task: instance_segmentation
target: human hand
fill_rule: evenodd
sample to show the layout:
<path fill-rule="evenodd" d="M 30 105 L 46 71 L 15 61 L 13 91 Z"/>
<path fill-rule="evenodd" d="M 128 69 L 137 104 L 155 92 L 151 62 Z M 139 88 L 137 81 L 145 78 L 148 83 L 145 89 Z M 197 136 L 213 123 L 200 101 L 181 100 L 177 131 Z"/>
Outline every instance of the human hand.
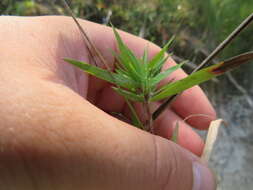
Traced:
<path fill-rule="evenodd" d="M 28 190 L 32 189 L 63 190 L 99 189 L 132 190 L 136 189 L 155 190 L 162 189 L 191 190 L 214 189 L 214 184 L 211 173 L 205 166 L 201 164 L 198 158 L 186 150 L 166 139 L 170 137 L 176 121 L 180 123 L 179 138 L 179 145 L 198 155 L 202 153 L 203 143 L 199 136 L 191 129 L 190 125 L 203 129 L 207 128 L 210 121 L 208 118 L 193 118 L 189 120 L 189 124 L 182 122 L 182 118 L 195 113 L 200 113 L 215 117 L 215 112 L 198 86 L 184 92 L 173 105 L 172 109 L 167 109 L 155 123 L 156 136 L 140 130 L 109 115 L 103 111 L 127 113 L 127 107 L 122 98 L 113 91 L 108 83 L 87 75 L 65 62 L 63 58 L 67 57 L 88 62 L 92 62 L 84 46 L 79 31 L 70 17 L 9 17 L 1 16 L 0 21 L 0 97 L 0 189 Z M 112 30 L 107 27 L 86 21 L 80 21 L 93 42 L 109 63 L 113 66 L 114 58 L 109 49 L 116 49 L 116 44 Z M 124 32 L 120 33 L 126 43 L 137 55 L 141 55 L 148 42 Z M 150 58 L 160 50 L 156 45 L 149 44 Z M 176 71 L 172 77 L 178 79 L 186 76 L 182 71 Z M 169 60 L 166 66 L 174 64 L 173 60 Z"/>

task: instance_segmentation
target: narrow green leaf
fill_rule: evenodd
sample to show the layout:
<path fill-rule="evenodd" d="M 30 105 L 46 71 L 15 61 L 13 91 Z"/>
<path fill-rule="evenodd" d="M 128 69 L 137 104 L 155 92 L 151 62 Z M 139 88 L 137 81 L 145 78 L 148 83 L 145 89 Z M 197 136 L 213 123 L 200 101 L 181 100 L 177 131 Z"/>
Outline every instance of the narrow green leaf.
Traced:
<path fill-rule="evenodd" d="M 129 76 L 129 72 L 128 74 L 124 69 L 118 67 L 118 69 L 115 69 L 115 72 L 121 75 L 125 75 L 130 78 Z"/>
<path fill-rule="evenodd" d="M 116 29 L 112 26 L 114 34 L 115 34 L 116 39 L 118 43 L 118 46 L 120 51 L 119 55 L 123 64 L 130 65 L 133 67 L 130 69 L 134 69 L 136 73 L 141 74 L 140 69 L 141 71 L 141 64 L 137 58 L 135 56 L 131 50 L 125 45 Z"/>
<path fill-rule="evenodd" d="M 159 93 L 155 95 L 151 98 L 151 101 L 157 101 L 173 95 L 181 92 L 185 90 L 208 80 L 216 76 L 216 75 L 211 73 L 210 70 L 212 68 L 206 68 L 208 69 L 203 69 L 181 80 L 177 81 L 173 83 L 170 83 L 162 87 Z"/>
<path fill-rule="evenodd" d="M 171 139 L 174 143 L 178 143 L 178 139 L 179 129 L 179 125 L 178 121 L 176 121 L 176 125 L 173 131 L 172 138 Z"/>
<path fill-rule="evenodd" d="M 124 58 L 126 57 L 122 54 L 119 54 L 115 57 L 117 57 L 119 62 L 118 67 L 119 67 L 125 70 L 131 78 L 137 81 L 140 81 L 140 78 L 138 73 L 131 63 L 128 58 Z"/>
<path fill-rule="evenodd" d="M 113 77 L 113 73 L 111 72 L 100 68 L 86 63 L 84 62 L 74 60 L 67 58 L 64 59 L 64 60 L 69 63 L 78 67 L 88 73 L 99 78 L 109 82 L 115 84 L 114 78 Z"/>
<path fill-rule="evenodd" d="M 144 50 L 143 57 L 142 55 L 142 59 L 141 62 L 142 60 L 142 64 L 141 67 L 143 68 L 142 71 L 143 69 L 142 73 L 143 71 L 143 76 L 145 76 L 144 79 L 145 77 L 145 81 L 148 81 L 146 80 L 148 76 L 148 51 L 147 46 Z"/>
<path fill-rule="evenodd" d="M 144 50 L 143 57 L 142 58 L 143 64 L 148 64 L 148 49 L 147 46 Z"/>
<path fill-rule="evenodd" d="M 151 98 L 151 101 L 157 101 L 165 98 L 179 93 L 187 89 L 220 75 L 232 70 L 238 66 L 247 62 L 251 60 L 253 60 L 253 52 L 250 52 L 237 56 L 223 62 L 221 62 L 215 65 L 210 66 L 192 74 L 181 80 L 166 85 L 162 87 L 160 91 Z"/>
<path fill-rule="evenodd" d="M 76 66 L 83 70 L 87 73 L 97 77 L 101 79 L 109 82 L 122 87 L 130 89 L 138 87 L 137 86 L 136 82 L 129 78 L 125 75 L 122 75 L 108 71 L 92 65 L 88 64 L 84 62 L 74 60 L 65 58 L 64 60 L 71 64 Z"/>
<path fill-rule="evenodd" d="M 114 81 L 116 81 L 116 84 L 121 87 L 123 87 L 129 89 L 134 89 L 138 88 L 138 84 L 133 80 L 126 75 L 125 74 L 113 73 Z"/>
<path fill-rule="evenodd" d="M 120 88 L 114 87 L 112 87 L 113 89 L 121 95 L 128 99 L 132 100 L 133 101 L 143 102 L 144 100 L 144 96 L 142 95 L 138 95 L 134 93 Z"/>
<path fill-rule="evenodd" d="M 151 86 L 154 86 L 159 83 L 159 82 L 167 77 L 173 72 L 182 67 L 182 65 L 186 62 L 183 62 L 181 63 L 169 68 L 166 70 L 160 73 L 156 76 L 153 78 L 152 78 L 151 82 Z"/>
<path fill-rule="evenodd" d="M 153 57 L 149 63 L 149 70 L 152 70 L 158 63 L 162 63 L 161 62 L 164 58 L 164 56 L 168 49 L 171 45 L 173 42 L 175 38 L 175 36 L 173 36 L 168 42 L 162 49 L 162 50 Z"/>
<path fill-rule="evenodd" d="M 164 64 L 167 60 L 169 57 L 168 55 L 167 57 L 166 57 L 161 60 L 160 59 L 160 63 L 159 61 L 155 66 L 154 68 L 153 66 L 153 69 L 149 71 L 149 76 L 152 77 L 153 77 L 160 73 Z"/>
<path fill-rule="evenodd" d="M 128 75 L 128 74 L 130 74 L 125 71 L 120 69 L 116 69 L 115 72 L 116 72 L 114 76 L 115 76 L 117 83 L 120 86 L 126 88 L 132 91 L 138 89 L 142 88 L 141 87 L 140 83 L 136 82 L 136 80 L 135 80 Z"/>
<path fill-rule="evenodd" d="M 128 104 L 129 107 L 132 114 L 132 124 L 137 127 L 143 129 L 144 129 L 144 127 L 137 114 L 133 106 L 129 101 L 128 99 L 125 99 L 127 104 Z"/>

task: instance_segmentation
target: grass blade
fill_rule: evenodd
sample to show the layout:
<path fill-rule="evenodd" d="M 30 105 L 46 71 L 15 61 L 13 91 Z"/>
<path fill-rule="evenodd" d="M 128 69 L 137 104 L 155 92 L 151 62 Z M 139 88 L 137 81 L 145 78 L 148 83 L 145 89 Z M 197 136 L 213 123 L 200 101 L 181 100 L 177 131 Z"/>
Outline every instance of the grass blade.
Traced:
<path fill-rule="evenodd" d="M 143 102 L 144 100 L 144 96 L 142 95 L 138 95 L 134 93 L 120 88 L 114 87 L 112 88 L 121 95 L 128 99 L 132 100 L 133 101 Z"/>
<path fill-rule="evenodd" d="M 247 62 L 251 60 L 253 60 L 253 52 L 247 52 L 249 53 L 242 54 L 220 63 L 211 66 L 194 73 L 183 79 L 170 84 L 166 85 L 161 88 L 161 92 L 155 95 L 151 98 L 151 101 L 157 101 L 165 98 L 179 93 L 187 89 L 206 81 L 210 79 L 225 73 L 226 72 L 232 70 L 238 66 Z"/>
<path fill-rule="evenodd" d="M 178 143 L 178 139 L 179 129 L 179 124 L 177 120 L 175 128 L 173 131 L 172 138 L 171 139 L 174 143 Z"/>
<path fill-rule="evenodd" d="M 118 86 L 126 88 L 130 90 L 134 90 L 134 89 L 138 88 L 138 87 L 137 83 L 130 78 L 126 75 L 118 73 L 113 73 L 113 76 L 114 80 Z"/>
<path fill-rule="evenodd" d="M 113 75 L 113 73 L 111 72 L 100 68 L 89 64 L 84 62 L 79 61 L 67 58 L 64 58 L 65 61 L 85 71 L 86 72 L 99 78 L 115 84 L 114 78 L 112 77 Z"/>
<path fill-rule="evenodd" d="M 132 124 L 137 127 L 143 129 L 144 129 L 144 127 L 137 114 L 133 106 L 129 101 L 128 99 L 125 99 L 127 104 L 128 104 L 129 107 L 132 114 Z"/>
<path fill-rule="evenodd" d="M 128 76 L 115 73 L 111 72 L 107 70 L 102 69 L 98 67 L 88 64 L 87 63 L 66 58 L 64 60 L 71 64 L 76 66 L 83 70 L 87 73 L 101 79 L 114 84 L 125 88 L 132 89 L 136 88 L 137 84 L 131 79 Z"/>
<path fill-rule="evenodd" d="M 155 66 L 163 60 L 166 52 L 173 42 L 175 38 L 174 35 L 169 41 L 162 49 L 159 53 L 154 56 L 152 60 L 151 58 L 151 61 L 150 61 L 148 66 L 149 70 L 153 70 Z"/>
<path fill-rule="evenodd" d="M 112 26 L 114 34 L 116 38 L 118 46 L 120 51 L 119 56 L 121 62 L 129 71 L 135 75 L 137 72 L 137 76 L 142 74 L 142 72 L 140 72 L 144 69 L 142 69 L 140 61 L 136 58 L 132 51 L 125 45 L 116 29 Z"/>
<path fill-rule="evenodd" d="M 183 62 L 181 63 L 169 68 L 166 70 L 160 73 L 155 77 L 151 80 L 151 86 L 155 86 L 157 84 L 162 80 L 166 78 L 168 76 L 173 72 L 182 67 L 182 65 L 186 62 Z"/>

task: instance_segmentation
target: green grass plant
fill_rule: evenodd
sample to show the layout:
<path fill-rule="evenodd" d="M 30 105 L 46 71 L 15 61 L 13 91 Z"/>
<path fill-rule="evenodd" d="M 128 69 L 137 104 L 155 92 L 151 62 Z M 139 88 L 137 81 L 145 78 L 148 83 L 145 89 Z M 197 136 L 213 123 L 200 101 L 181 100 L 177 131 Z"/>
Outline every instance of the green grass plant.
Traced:
<path fill-rule="evenodd" d="M 112 52 L 117 61 L 115 71 L 111 71 L 101 53 L 96 48 L 78 22 L 65 2 L 66 7 L 69 11 L 83 35 L 85 41 L 91 49 L 90 52 L 94 51 L 105 65 L 106 69 L 101 68 L 81 61 L 65 58 L 65 61 L 81 69 L 85 72 L 98 78 L 106 81 L 112 84 L 112 88 L 120 95 L 123 96 L 131 111 L 132 115 L 132 124 L 135 126 L 150 132 L 154 134 L 153 122 L 162 112 L 170 101 L 174 99 L 184 91 L 194 86 L 202 83 L 232 70 L 237 67 L 252 60 L 253 60 L 253 52 L 249 52 L 242 54 L 208 67 L 198 70 L 197 69 L 188 76 L 180 80 L 171 82 L 162 86 L 158 85 L 163 80 L 169 76 L 169 75 L 183 66 L 184 62 L 171 67 L 163 71 L 163 67 L 170 55 L 167 52 L 175 38 L 171 38 L 167 43 L 154 57 L 149 60 L 148 51 L 147 47 L 141 57 L 136 57 L 132 51 L 127 46 L 121 38 L 116 29 L 112 25 L 112 28 L 119 51 L 120 52 Z M 215 50 L 200 66 L 201 67 L 212 59 L 232 41 L 242 30 L 248 26 L 253 19 L 253 13 L 222 43 Z M 136 112 L 134 105 L 136 102 L 140 102 L 143 108 L 146 120 L 142 121 Z M 151 103 L 155 102 L 165 100 L 165 103 L 160 106 L 155 112 L 151 112 Z M 172 139 L 177 139 L 178 123 Z"/>

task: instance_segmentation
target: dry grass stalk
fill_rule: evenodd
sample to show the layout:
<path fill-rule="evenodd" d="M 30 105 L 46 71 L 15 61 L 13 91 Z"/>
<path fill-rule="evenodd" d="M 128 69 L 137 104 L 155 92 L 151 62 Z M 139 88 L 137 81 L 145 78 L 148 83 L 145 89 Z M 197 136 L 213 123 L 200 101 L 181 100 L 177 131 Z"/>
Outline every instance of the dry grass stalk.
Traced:
<path fill-rule="evenodd" d="M 222 119 L 219 119 L 212 121 L 209 127 L 209 128 L 208 132 L 204 149 L 203 153 L 201 157 L 201 160 L 208 163 L 210 159 L 211 154 L 215 143 L 216 142 L 220 127 L 223 122 L 223 120 Z"/>

